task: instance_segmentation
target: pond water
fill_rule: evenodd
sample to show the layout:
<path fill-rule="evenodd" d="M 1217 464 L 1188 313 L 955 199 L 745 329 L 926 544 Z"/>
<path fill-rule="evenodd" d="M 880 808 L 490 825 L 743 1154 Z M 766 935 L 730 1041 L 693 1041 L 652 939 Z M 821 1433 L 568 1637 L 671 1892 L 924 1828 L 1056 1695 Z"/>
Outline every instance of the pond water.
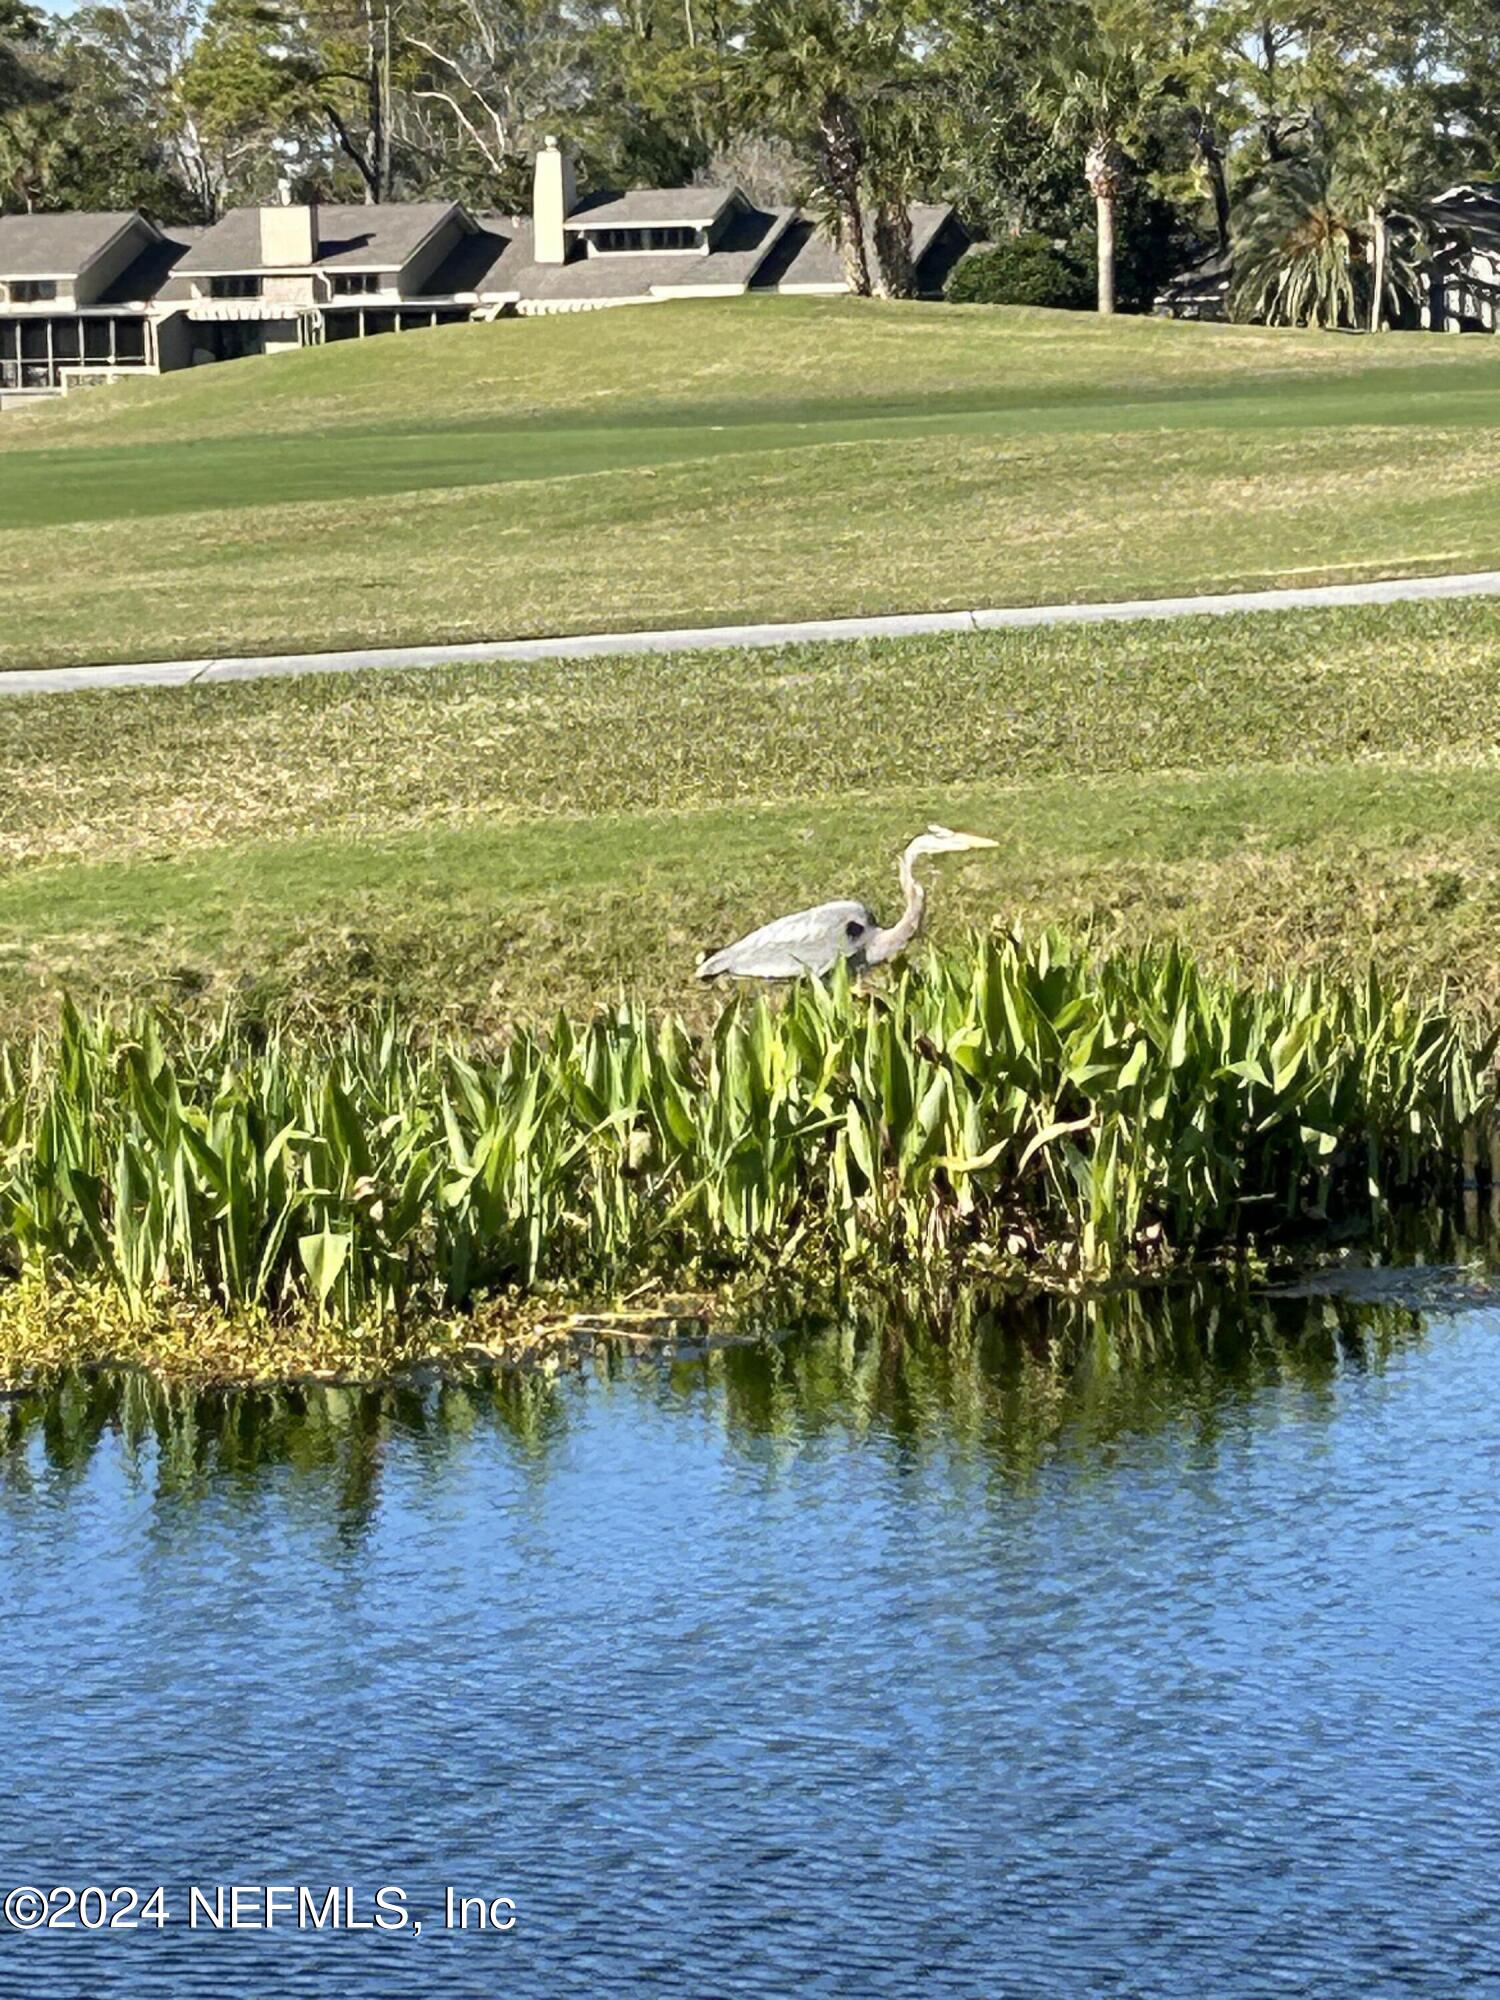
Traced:
<path fill-rule="evenodd" d="M 1500 1989 L 1500 1309 L 1465 1284 L 1400 1280 L 1333 1298 L 1189 1292 L 976 1321 L 946 1343 L 887 1327 L 802 1333 L 777 1348 L 462 1390 L 166 1398 L 134 1380 L 98 1380 L 0 1408 L 0 1885 L 164 1885 L 165 1928 L 0 1933 L 0 1994 L 17 2000 L 397 1996 L 848 1996 L 1444 1996 Z M 348 1885 L 358 1920 L 394 1885 L 422 1930 L 356 1931 L 188 1927 L 189 1885 Z M 514 1902 L 512 1930 L 444 1929 L 444 1889 Z"/>

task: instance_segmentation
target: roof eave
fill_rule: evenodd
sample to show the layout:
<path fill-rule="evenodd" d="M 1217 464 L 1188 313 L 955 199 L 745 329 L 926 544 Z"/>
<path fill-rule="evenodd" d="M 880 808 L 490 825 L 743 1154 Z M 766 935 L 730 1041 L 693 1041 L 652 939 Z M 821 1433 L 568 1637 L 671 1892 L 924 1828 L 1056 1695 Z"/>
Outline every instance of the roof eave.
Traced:
<path fill-rule="evenodd" d="M 176 273 L 189 279 L 250 276 L 263 278 L 272 277 L 308 277 L 335 270 L 366 273 L 399 275 L 405 264 L 352 264 L 338 260 L 297 266 L 285 265 L 270 266 L 242 263 L 211 266 L 178 264 Z"/>
<path fill-rule="evenodd" d="M 711 216 L 667 216 L 644 221 L 614 221 L 596 218 L 564 222 L 564 228 L 581 234 L 600 229 L 629 228 L 644 229 L 692 228 L 697 229 L 711 227 L 723 211 Z"/>
<path fill-rule="evenodd" d="M 564 219 L 563 227 L 581 232 L 601 228 L 692 228 L 699 229 L 712 227 L 735 202 L 738 190 L 730 189 L 724 192 L 723 198 L 712 212 L 692 215 L 662 215 L 639 221 L 608 221 L 603 210 L 592 213 L 585 211 Z M 611 206 L 622 205 L 629 199 L 627 195 Z"/>

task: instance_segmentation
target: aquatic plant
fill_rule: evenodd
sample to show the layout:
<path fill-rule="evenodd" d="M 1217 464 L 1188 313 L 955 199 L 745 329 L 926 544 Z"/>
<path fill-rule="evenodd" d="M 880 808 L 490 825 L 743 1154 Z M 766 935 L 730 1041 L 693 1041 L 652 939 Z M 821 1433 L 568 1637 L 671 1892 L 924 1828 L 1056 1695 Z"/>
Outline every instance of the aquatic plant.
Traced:
<path fill-rule="evenodd" d="M 720 1279 L 744 1271 L 949 1270 L 965 1259 L 1094 1276 L 1236 1244 L 1454 1177 L 1463 1139 L 1490 1110 L 1489 1051 L 1443 1013 L 1369 978 L 1252 985 L 1209 972 L 1172 947 L 1100 956 L 1053 936 L 982 940 L 863 992 L 843 978 L 728 1004 L 706 1037 L 633 1006 L 515 1036 L 495 1054 L 421 1042 L 389 1019 L 316 1035 L 225 1020 L 203 1033 L 156 1014 L 122 1020 L 65 1010 L 57 1034 L 0 1052 L 0 1258 L 30 1281 L 103 1284 L 134 1315 L 181 1297 L 275 1313 L 312 1311 L 345 1327 L 462 1308 L 484 1291 Z"/>

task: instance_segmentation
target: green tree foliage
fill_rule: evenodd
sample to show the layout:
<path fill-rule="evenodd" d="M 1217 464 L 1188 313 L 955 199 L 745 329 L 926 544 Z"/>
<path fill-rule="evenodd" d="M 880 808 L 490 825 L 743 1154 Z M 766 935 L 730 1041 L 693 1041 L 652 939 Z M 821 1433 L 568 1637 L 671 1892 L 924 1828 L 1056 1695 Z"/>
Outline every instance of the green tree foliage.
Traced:
<path fill-rule="evenodd" d="M 1381 330 L 1386 324 L 1415 317 L 1426 238 L 1426 206 L 1454 166 L 1452 148 L 1439 128 L 1432 89 L 1418 68 L 1399 86 L 1388 70 L 1372 69 L 1320 94 L 1308 139 L 1252 180 L 1235 217 L 1236 312 L 1277 323 Z"/>
<path fill-rule="evenodd" d="M 206 221 L 218 213 L 224 193 L 224 173 L 183 94 L 183 76 L 204 25 L 199 0 L 114 0 L 80 9 L 66 24 L 64 46 L 71 66 L 68 95 L 71 121 L 81 134 L 74 179 L 98 179 L 105 165 L 115 186 L 139 185 L 143 199 L 130 203 Z"/>
<path fill-rule="evenodd" d="M 0 0 L 0 209 L 32 207 L 37 191 L 46 185 L 53 158 L 47 111 L 59 88 L 47 59 L 43 17 L 22 0 Z"/>
<path fill-rule="evenodd" d="M 41 16 L 23 0 L 0 0 L 0 115 L 26 106 L 47 95 L 47 81 L 40 63 L 44 26 Z"/>
<path fill-rule="evenodd" d="M 1370 211 L 1348 179 L 1322 154 L 1311 154 L 1279 163 L 1242 206 L 1234 240 L 1237 274 L 1233 297 L 1236 315 L 1272 324 L 1353 329 L 1377 322 L 1419 294 L 1415 233 L 1392 234 L 1378 214 L 1382 245 L 1379 249 Z"/>
<path fill-rule="evenodd" d="M 734 129 L 732 98 L 738 40 L 746 24 L 744 8 L 734 0 L 717 7 L 702 0 L 629 0 L 625 6 L 605 8 L 593 22 L 583 50 L 589 82 L 573 124 L 581 144 L 586 175 L 600 185 L 673 185 L 701 175 L 712 152 Z"/>
<path fill-rule="evenodd" d="M 172 22 L 169 0 L 156 8 L 150 0 L 131 0 L 124 6 L 81 10 L 57 25 L 32 24 L 23 44 L 29 88 L 25 99 L 0 114 L 0 205 L 16 208 L 143 208 L 169 219 L 197 219 L 203 213 L 175 142 L 169 93 L 173 59 L 165 51 L 174 35 L 184 47 L 193 27 L 185 13 Z"/>
<path fill-rule="evenodd" d="M 182 69 L 178 83 L 178 101 L 198 136 L 213 194 L 205 205 L 216 211 L 237 200 L 269 198 L 279 171 L 277 141 L 283 151 L 305 137 L 306 111 L 288 87 L 275 36 L 275 22 L 262 0 L 210 0 L 200 33 Z"/>
<path fill-rule="evenodd" d="M 1326 158 L 1313 156 L 1277 162 L 1239 210 L 1234 243 L 1237 273 L 1232 298 L 1235 316 L 1274 324 L 1350 329 L 1359 323 L 1359 267 L 1366 257 L 1359 213 L 1347 203 Z"/>
<path fill-rule="evenodd" d="M 1165 279 L 1204 249 L 1234 250 L 1239 309 L 1372 329 L 1407 318 L 1425 204 L 1450 181 L 1500 173 L 1500 6 L 1488 0 L 1014 0 L 106 0 L 60 18 L 0 0 L 0 206 L 143 206 L 166 219 L 211 219 L 232 203 L 270 199 L 278 182 L 352 201 L 454 195 L 479 207 L 524 208 L 534 150 L 547 131 L 567 138 L 586 188 L 739 178 L 739 162 L 767 162 L 757 199 L 804 201 L 832 233 L 855 291 L 904 295 L 913 285 L 910 209 L 917 200 L 953 200 L 974 233 L 1002 245 L 1036 234 L 1094 263 L 1100 309 L 1145 310 Z M 1013 248 L 962 282 L 1048 291 L 1057 276 L 1022 279 Z"/>
<path fill-rule="evenodd" d="M 1056 45 L 1074 12 L 1073 0 L 1032 0 L 1024 9 L 999 0 L 935 0 L 919 22 L 927 66 L 935 72 L 932 99 L 942 192 L 958 203 L 977 234 L 997 238 L 1038 228 L 1048 235 L 1065 235 L 1078 222 L 1074 164 L 1035 117 L 1032 95 L 1039 52 Z"/>
<path fill-rule="evenodd" d="M 1440 133 L 1451 143 L 1469 177 L 1495 178 L 1500 170 L 1500 8 L 1491 0 L 1448 0 L 1437 15 L 1435 23 L 1439 52 L 1427 82 Z"/>
<path fill-rule="evenodd" d="M 854 293 L 906 296 L 912 287 L 910 202 L 919 180 L 932 121 L 925 113 L 926 79 L 910 47 L 904 11 L 854 0 L 759 0 L 753 11 L 738 74 L 741 110 L 788 140 L 809 162 L 809 196 L 841 252 L 847 281 Z"/>
<path fill-rule="evenodd" d="M 1079 15 L 1047 57 L 1033 87 L 1032 106 L 1058 144 L 1081 152 L 1083 177 L 1094 202 L 1098 311 L 1110 315 L 1116 308 L 1116 225 L 1118 205 L 1132 180 L 1132 155 L 1145 143 L 1153 116 L 1166 93 L 1170 63 L 1129 32 L 1130 23 L 1091 9 Z"/>
<path fill-rule="evenodd" d="M 1393 91 L 1377 83 L 1367 85 L 1345 105 L 1345 122 L 1350 128 L 1341 151 L 1344 187 L 1350 202 L 1362 205 L 1366 217 L 1369 265 L 1368 330 L 1378 332 L 1417 300 L 1419 289 L 1418 256 L 1424 240 L 1426 201 L 1445 176 L 1449 149 L 1438 135 L 1426 93 Z"/>
<path fill-rule="evenodd" d="M 1076 309 L 1091 303 L 1091 285 L 1085 269 L 1046 238 L 1032 231 L 974 250 L 957 265 L 947 285 L 945 297 L 952 303 L 1001 304 Z"/>

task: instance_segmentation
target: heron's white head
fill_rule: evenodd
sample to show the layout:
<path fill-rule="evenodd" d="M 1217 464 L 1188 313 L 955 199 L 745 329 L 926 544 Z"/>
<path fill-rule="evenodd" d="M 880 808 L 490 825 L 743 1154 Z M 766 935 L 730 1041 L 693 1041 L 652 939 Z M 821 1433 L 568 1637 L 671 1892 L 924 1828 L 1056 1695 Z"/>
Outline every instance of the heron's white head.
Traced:
<path fill-rule="evenodd" d="M 985 848 L 994 848 L 999 844 L 990 838 L 956 831 L 935 824 L 911 841 L 901 856 L 898 871 L 909 900 L 920 904 L 923 892 L 913 873 L 913 864 L 924 856 Z"/>

